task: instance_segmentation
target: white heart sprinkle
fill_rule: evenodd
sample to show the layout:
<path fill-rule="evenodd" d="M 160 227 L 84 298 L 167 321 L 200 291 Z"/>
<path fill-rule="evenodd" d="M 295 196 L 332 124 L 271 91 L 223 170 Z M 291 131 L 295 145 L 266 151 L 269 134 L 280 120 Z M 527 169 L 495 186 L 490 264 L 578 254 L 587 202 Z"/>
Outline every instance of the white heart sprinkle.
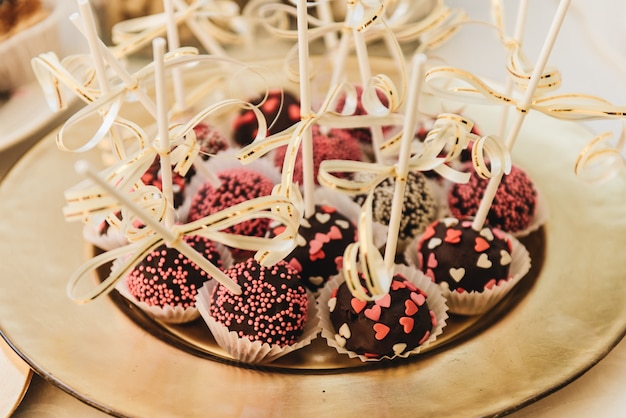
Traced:
<path fill-rule="evenodd" d="M 437 237 L 433 238 L 428 242 L 427 248 L 432 250 L 440 245 L 441 245 L 442 241 L 440 238 L 435 238 Z"/>
<path fill-rule="evenodd" d="M 341 228 L 344 229 L 348 229 L 350 225 L 350 224 L 347 220 L 343 220 L 339 219 L 340 220 L 336 220 L 335 223 L 337 225 Z"/>
<path fill-rule="evenodd" d="M 335 334 L 335 340 L 339 347 L 344 348 L 346 344 L 346 339 L 342 337 L 338 334 Z"/>
<path fill-rule="evenodd" d="M 394 345 L 393 345 L 392 349 L 394 353 L 394 354 L 398 355 L 404 352 L 407 346 L 407 344 L 405 343 L 398 343 Z"/>
<path fill-rule="evenodd" d="M 315 216 L 318 221 L 322 224 L 324 224 L 330 220 L 331 215 L 326 213 L 316 213 Z"/>
<path fill-rule="evenodd" d="M 329 308 L 329 311 L 332 312 L 334 311 L 336 307 L 337 299 L 335 298 L 330 298 L 327 303 Z"/>
<path fill-rule="evenodd" d="M 306 239 L 301 235 L 299 233 L 296 239 L 296 241 L 298 246 L 303 247 L 307 245 Z"/>
<path fill-rule="evenodd" d="M 458 282 L 464 277 L 465 273 L 465 269 L 461 267 L 462 268 L 450 268 L 449 273 L 452 278 L 457 282 Z"/>
<path fill-rule="evenodd" d="M 484 228 L 480 231 L 480 235 L 487 239 L 489 241 L 493 241 L 494 237 L 493 233 L 492 232 L 489 228 Z"/>
<path fill-rule="evenodd" d="M 349 339 L 351 336 L 351 332 L 349 327 L 347 323 L 344 323 L 339 329 L 338 331 L 339 335 L 347 339 Z"/>
<path fill-rule="evenodd" d="M 507 251 L 501 249 L 500 254 L 501 255 L 500 264 L 503 266 L 507 265 L 512 261 L 511 256 Z"/>
<path fill-rule="evenodd" d="M 486 269 L 490 268 L 492 266 L 492 262 L 489 259 L 486 253 L 482 253 L 478 259 L 477 264 L 478 267 Z"/>
<path fill-rule="evenodd" d="M 324 278 L 321 276 L 311 276 L 310 278 L 309 276 L 309 281 L 314 285 L 319 287 L 320 286 L 324 283 Z"/>
<path fill-rule="evenodd" d="M 307 228 L 311 228 L 311 226 L 309 222 L 306 218 L 302 218 L 300 221 L 301 228 L 302 227 Z"/>
<path fill-rule="evenodd" d="M 458 219 L 450 217 L 446 217 L 448 218 L 444 218 L 442 221 L 447 228 L 454 226 L 458 224 Z"/>

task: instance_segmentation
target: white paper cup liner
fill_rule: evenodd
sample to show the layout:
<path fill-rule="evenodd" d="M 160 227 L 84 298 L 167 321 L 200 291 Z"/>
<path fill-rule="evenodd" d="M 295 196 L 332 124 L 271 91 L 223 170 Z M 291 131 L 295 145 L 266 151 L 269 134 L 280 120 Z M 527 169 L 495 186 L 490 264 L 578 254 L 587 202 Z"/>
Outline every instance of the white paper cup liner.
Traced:
<path fill-rule="evenodd" d="M 124 297 L 150 316 L 155 319 L 168 324 L 180 324 L 187 323 L 199 318 L 200 314 L 196 306 L 184 308 L 181 306 L 173 306 L 169 305 L 161 306 L 153 306 L 139 300 L 129 291 L 126 280 L 126 277 L 122 277 L 117 283 L 115 289 Z M 221 244 L 214 242 L 216 249 L 220 255 L 222 263 L 222 269 L 230 267 L 233 263 L 233 258 L 229 251 Z M 111 271 L 115 271 L 120 265 L 122 260 L 118 259 L 113 262 L 111 267 Z M 196 295 L 196 305 L 197 303 L 198 295 Z M 215 281 L 210 278 L 209 282 Z"/>
<path fill-rule="evenodd" d="M 254 341 L 244 337 L 239 337 L 235 331 L 231 331 L 224 325 L 214 320 L 209 311 L 211 293 L 217 283 L 213 280 L 204 285 L 199 291 L 196 300 L 196 305 L 201 316 L 209 328 L 218 345 L 236 360 L 247 363 L 254 364 L 269 363 L 283 356 L 308 345 L 316 338 L 319 333 L 317 310 L 314 296 L 307 291 L 307 295 L 309 300 L 307 318 L 303 333 L 295 344 L 281 347 L 277 344 L 271 344 Z"/>
<path fill-rule="evenodd" d="M 405 358 L 419 353 L 426 347 L 431 344 L 442 334 L 444 329 L 447 324 L 448 314 L 448 306 L 446 300 L 440 287 L 434 283 L 419 270 L 403 265 L 395 264 L 395 273 L 401 274 L 421 290 L 427 294 L 427 302 L 430 310 L 434 312 L 437 322 L 427 340 L 412 350 L 395 356 L 385 356 L 378 358 L 371 358 L 348 350 L 343 347 L 339 346 L 335 339 L 336 332 L 330 320 L 328 305 L 328 301 L 333 290 L 343 283 L 345 279 L 342 273 L 335 276 L 327 283 L 321 291 L 317 299 L 318 307 L 318 312 L 321 330 L 321 335 L 325 338 L 328 345 L 336 349 L 338 353 L 347 355 L 351 358 L 358 358 L 363 362 L 372 362 L 384 360 L 392 360 L 395 358 Z"/>
<path fill-rule="evenodd" d="M 442 287 L 442 292 L 447 301 L 450 313 L 467 316 L 483 314 L 495 306 L 529 271 L 531 266 L 531 259 L 528 250 L 515 237 L 510 234 L 506 234 L 511 241 L 512 245 L 511 261 L 508 280 L 494 286 L 490 289 L 485 289 L 481 292 L 462 292 L 452 291 Z M 415 239 L 405 252 L 405 259 L 409 265 L 419 268 L 419 265 L 416 248 L 421 235 Z"/>
<path fill-rule="evenodd" d="M 115 227 L 109 227 L 103 235 L 99 232 L 101 224 L 104 220 L 98 222 L 95 218 L 90 222 L 83 225 L 83 236 L 86 241 L 101 249 L 108 251 L 128 244 L 129 242 L 127 238 Z"/>

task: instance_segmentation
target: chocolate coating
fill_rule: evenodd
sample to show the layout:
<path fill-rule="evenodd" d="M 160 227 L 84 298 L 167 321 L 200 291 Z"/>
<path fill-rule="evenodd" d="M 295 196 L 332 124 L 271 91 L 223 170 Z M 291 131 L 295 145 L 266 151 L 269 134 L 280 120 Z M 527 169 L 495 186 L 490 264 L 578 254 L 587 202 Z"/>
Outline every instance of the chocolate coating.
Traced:
<path fill-rule="evenodd" d="M 343 253 L 348 245 L 356 241 L 356 226 L 346 217 L 340 213 L 333 207 L 316 205 L 315 212 L 311 217 L 302 219 L 298 233 L 297 246 L 284 260 L 300 273 L 301 278 L 308 289 L 314 292 L 323 287 L 330 277 L 338 274 L 343 262 Z M 277 235 L 285 228 L 281 225 L 271 229 L 270 235 Z"/>
<path fill-rule="evenodd" d="M 268 135 L 274 134 L 285 130 L 300 121 L 300 103 L 296 96 L 286 91 L 276 90 L 270 90 L 267 99 L 260 107 L 260 111 L 265 117 L 268 127 Z M 233 139 L 235 143 L 242 147 L 252 143 L 258 131 L 258 124 L 255 116 L 252 110 L 248 109 L 242 109 L 233 122 Z M 257 105 L 266 97 L 262 95 L 249 100 L 250 103 Z"/>
<path fill-rule="evenodd" d="M 175 249 L 162 245 L 154 250 L 129 273 L 125 279 L 130 293 L 140 301 L 144 302 L 151 306 L 180 306 L 187 308 L 195 306 L 195 297 L 198 290 L 210 277 L 207 273 Z M 221 269 L 222 262 L 213 242 L 201 236 L 186 236 L 182 239 L 191 246 L 208 260 Z"/>
<path fill-rule="evenodd" d="M 399 239 L 404 240 L 414 238 L 426 228 L 437 216 L 438 206 L 430 187 L 427 182 L 425 176 L 419 172 L 409 172 L 406 185 L 403 206 L 403 214 L 400 222 Z M 380 183 L 375 189 L 373 200 L 373 220 L 382 224 L 388 225 L 390 221 L 393 198 L 395 187 L 395 178 L 388 178 Z M 358 204 L 363 205 L 366 195 L 359 195 L 354 199 Z M 356 179 L 360 178 L 357 174 Z"/>
<path fill-rule="evenodd" d="M 234 295 L 227 288 L 220 284 L 215 287 L 211 295 L 210 313 L 213 318 L 224 325 L 231 331 L 237 332 L 240 337 L 265 343 L 283 346 L 294 344 L 302 333 L 307 319 L 309 301 L 304 287 L 299 279 L 299 275 L 284 260 L 271 267 L 264 267 L 252 258 L 228 268 L 225 273 L 242 287 L 242 295 Z"/>
<path fill-rule="evenodd" d="M 469 220 L 461 221 L 455 218 L 444 218 L 429 225 L 417 244 L 417 252 L 420 269 L 435 282 L 453 291 L 464 292 L 481 292 L 509 279 L 512 248 L 512 243 L 501 230 L 486 226 L 479 231 L 473 229 Z"/>
<path fill-rule="evenodd" d="M 208 182 L 201 186 L 193 198 L 188 218 L 190 222 L 215 213 L 245 201 L 270 194 L 274 186 L 271 180 L 257 171 L 241 168 L 222 170 L 216 174 L 222 184 L 216 189 Z M 264 236 L 268 230 L 269 219 L 259 218 L 239 223 L 224 231 L 247 236 Z"/>
<path fill-rule="evenodd" d="M 503 176 L 486 219 L 487 224 L 501 229 L 508 232 L 515 232 L 520 231 L 528 227 L 532 221 L 535 212 L 537 201 L 537 192 L 533 182 L 527 173 L 518 166 L 513 165 L 510 174 Z M 462 219 L 475 216 L 489 180 L 480 178 L 475 171 L 471 169 L 472 175 L 468 183 L 460 184 L 454 184 L 448 194 L 448 203 L 452 216 Z"/>
<path fill-rule="evenodd" d="M 362 159 L 361 147 L 358 141 L 348 130 L 336 129 L 330 130 L 327 134 L 323 134 L 318 126 L 314 125 L 312 129 L 314 177 L 315 184 L 319 184 L 317 177 L 321 161 L 333 159 L 358 161 Z M 299 149 L 295 163 L 293 177 L 293 182 L 303 184 L 302 152 Z M 276 149 L 274 155 L 274 165 L 278 167 L 282 170 L 287 147 L 286 146 Z"/>
<path fill-rule="evenodd" d="M 345 282 L 333 291 L 329 300 L 330 319 L 336 333 L 335 338 L 338 344 L 346 349 L 371 358 L 379 358 L 385 356 L 392 357 L 412 350 L 422 344 L 430 335 L 436 323 L 436 319 L 426 300 L 427 295 L 402 275 L 396 274 L 393 278 L 389 293 L 376 301 L 361 301 L 352 295 Z"/>

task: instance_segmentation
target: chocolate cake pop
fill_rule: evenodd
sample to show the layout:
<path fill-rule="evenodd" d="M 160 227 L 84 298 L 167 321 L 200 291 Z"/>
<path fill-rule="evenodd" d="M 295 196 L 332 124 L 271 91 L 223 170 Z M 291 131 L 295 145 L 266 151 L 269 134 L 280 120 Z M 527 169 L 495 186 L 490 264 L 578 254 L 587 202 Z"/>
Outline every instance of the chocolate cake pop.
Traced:
<path fill-rule="evenodd" d="M 195 303 L 195 297 L 199 289 L 210 277 L 207 273 L 175 249 L 162 245 L 154 250 L 129 273 L 125 279 L 128 290 L 138 301 L 143 302 L 151 306 L 179 306 L 183 308 L 193 307 Z M 208 260 L 218 267 L 222 266 L 220 256 L 213 242 L 206 238 L 199 236 L 184 236 L 184 240 Z"/>
<path fill-rule="evenodd" d="M 285 259 L 300 275 L 303 282 L 308 289 L 314 292 L 320 289 L 330 277 L 338 274 L 342 266 L 343 254 L 348 245 L 356 241 L 356 227 L 350 219 L 340 213 L 336 208 L 326 205 L 316 205 L 314 214 L 307 218 L 302 219 L 298 231 L 297 246 Z M 285 228 L 281 225 L 270 229 L 270 235 L 277 235 Z"/>
<path fill-rule="evenodd" d="M 270 267 L 264 267 L 252 258 L 232 266 L 225 273 L 242 287 L 242 295 L 234 295 L 225 287 L 219 284 L 214 288 L 210 298 L 209 312 L 212 318 L 243 338 L 264 343 L 285 346 L 294 344 L 302 333 L 307 320 L 309 300 L 304 287 L 299 279 L 299 274 L 283 260 Z"/>
<path fill-rule="evenodd" d="M 436 283 L 441 285 L 445 289 L 462 293 L 467 292 L 480 292 L 498 285 L 502 282 L 509 280 L 512 257 L 512 242 L 500 229 L 487 226 L 478 231 L 472 228 L 471 220 L 461 221 L 455 218 L 445 218 L 436 221 L 429 225 L 418 241 L 416 248 L 419 268 Z"/>
<path fill-rule="evenodd" d="M 267 122 L 268 126 L 268 135 L 274 134 L 285 130 L 300 121 L 300 106 L 299 101 L 296 96 L 287 91 L 277 90 L 272 90 L 268 92 L 268 97 L 260 106 L 260 110 Z M 233 139 L 236 144 L 243 147 L 251 143 L 257 135 L 258 125 L 255 114 L 249 109 L 242 109 L 233 121 Z M 262 95 L 249 100 L 250 103 L 257 105 L 266 97 Z"/>
<path fill-rule="evenodd" d="M 336 333 L 335 340 L 339 346 L 345 349 L 370 358 L 393 357 L 401 355 L 416 348 L 429 338 L 437 321 L 427 302 L 427 295 L 401 274 L 397 273 L 393 277 L 389 293 L 374 301 L 362 301 L 352 295 L 345 282 L 333 290 L 328 301 L 330 320 Z"/>
<path fill-rule="evenodd" d="M 510 174 L 503 176 L 498 188 L 485 222 L 489 225 L 513 233 L 526 229 L 531 224 L 537 205 L 537 191 L 533 182 L 529 175 L 517 165 L 513 165 Z M 448 205 L 452 216 L 462 219 L 475 216 L 489 180 L 479 177 L 469 165 L 465 168 L 473 174 L 467 183 L 454 183 L 448 192 Z"/>
<path fill-rule="evenodd" d="M 315 125 L 312 128 L 312 135 L 314 158 L 313 162 L 315 183 L 318 184 L 317 175 L 322 161 L 332 159 L 362 161 L 362 156 L 361 147 L 357 139 L 350 134 L 347 130 L 333 129 L 324 134 L 319 126 Z M 296 158 L 293 176 L 293 182 L 303 184 L 302 153 L 299 151 Z M 277 149 L 274 154 L 274 164 L 282 170 L 282 167 L 287 148 L 288 147 L 284 146 Z"/>

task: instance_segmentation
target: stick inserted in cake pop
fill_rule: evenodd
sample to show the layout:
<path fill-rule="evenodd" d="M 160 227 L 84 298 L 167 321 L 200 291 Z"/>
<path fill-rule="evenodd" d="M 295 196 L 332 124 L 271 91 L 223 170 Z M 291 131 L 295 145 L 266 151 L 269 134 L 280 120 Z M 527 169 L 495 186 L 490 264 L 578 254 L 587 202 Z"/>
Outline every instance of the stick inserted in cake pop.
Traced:
<path fill-rule="evenodd" d="M 518 104 L 516 117 L 506 139 L 505 145 L 509 151 L 512 150 L 523 123 L 532 103 L 533 98 L 542 74 L 546 65 L 566 14 L 571 0 L 561 0 L 554 17 L 547 36 L 541 49 L 539 57 L 532 73 L 530 81 L 522 101 Z M 482 229 L 496 193 L 504 173 L 500 172 L 490 179 L 472 224 L 472 227 L 476 230 Z"/>
<path fill-rule="evenodd" d="M 133 91 L 133 93 L 148 112 L 156 119 L 157 115 L 155 103 L 143 90 L 136 88 L 138 82 L 118 60 L 101 39 L 95 36 L 94 44 L 97 45 L 99 52 L 102 54 L 105 61 L 122 81 L 127 88 Z M 81 23 L 78 13 L 75 13 L 70 16 L 70 20 L 81 33 L 86 37 L 95 35 L 94 29 L 87 30 L 86 27 L 85 22 Z"/>
<path fill-rule="evenodd" d="M 513 40 L 516 44 L 521 45 L 523 38 L 528 6 L 528 0 L 521 0 L 518 6 L 517 15 Z M 502 138 L 504 135 L 510 107 L 508 106 L 504 106 L 502 112 L 498 133 L 498 137 Z M 510 76 L 506 78 L 505 89 L 505 95 L 510 98 L 514 85 L 514 78 Z M 497 18 L 501 19 L 504 17 L 500 14 Z"/>
<path fill-rule="evenodd" d="M 404 119 L 398 162 L 396 171 L 394 191 L 391 207 L 389 223 L 388 236 L 384 256 L 385 266 L 390 272 L 394 264 L 401 219 L 403 212 L 405 191 L 409 169 L 409 162 L 411 155 L 411 146 L 416 128 L 418 116 L 418 105 L 422 84 L 425 63 L 427 59 L 425 55 L 420 53 L 414 56 L 412 61 L 411 76 Z"/>
<path fill-rule="evenodd" d="M 309 117 L 312 111 L 312 104 L 309 71 L 309 49 L 307 0 L 298 0 L 297 7 L 297 19 L 299 70 L 300 92 L 300 111 L 302 119 Z M 310 127 L 303 132 L 303 136 L 301 144 L 302 153 L 304 212 L 305 217 L 311 217 L 315 210 L 315 205 L 313 193 L 315 188 L 312 132 Z"/>
<path fill-rule="evenodd" d="M 366 41 L 363 33 L 360 29 L 344 30 L 334 57 L 334 65 L 333 72 L 331 76 L 331 85 L 335 85 L 342 81 L 341 79 L 345 70 L 345 63 L 347 56 L 350 43 L 350 37 L 354 40 L 360 76 L 360 82 L 364 89 L 371 77 L 371 70 Z M 372 136 L 373 151 L 377 162 L 381 162 L 382 158 L 380 151 L 380 147 L 383 142 L 383 134 L 381 126 L 376 125 L 369 128 Z M 356 3 L 349 1 L 347 7 L 345 22 L 346 26 L 350 27 L 354 26 L 353 21 L 355 17 Z"/>
<path fill-rule="evenodd" d="M 174 222 L 174 209 L 172 168 L 170 158 L 170 146 L 167 109 L 167 102 L 165 80 L 165 67 L 164 63 L 165 45 L 165 40 L 162 38 L 158 38 L 153 41 L 153 56 L 155 68 L 155 89 L 156 93 L 158 142 L 154 145 L 159 154 L 162 182 L 162 191 L 167 203 L 166 215 L 164 221 L 166 227 L 171 227 Z"/>
<path fill-rule="evenodd" d="M 126 195 L 108 182 L 92 169 L 86 161 L 81 160 L 76 163 L 75 170 L 80 174 L 84 175 L 107 192 L 116 198 L 122 205 L 128 209 L 143 222 L 149 227 L 153 229 L 165 242 L 169 246 L 177 250 L 208 273 L 212 277 L 226 287 L 235 294 L 241 294 L 241 287 L 231 279 L 221 270 L 206 259 L 170 229 L 155 219 Z"/>
<path fill-rule="evenodd" d="M 163 5 L 166 22 L 167 43 L 169 52 L 180 47 L 180 43 L 177 23 L 174 12 L 174 6 L 172 0 L 163 0 Z M 175 68 L 172 70 L 175 99 L 175 107 L 178 112 L 184 112 L 186 109 L 186 105 L 184 85 L 181 69 L 179 68 Z"/>

